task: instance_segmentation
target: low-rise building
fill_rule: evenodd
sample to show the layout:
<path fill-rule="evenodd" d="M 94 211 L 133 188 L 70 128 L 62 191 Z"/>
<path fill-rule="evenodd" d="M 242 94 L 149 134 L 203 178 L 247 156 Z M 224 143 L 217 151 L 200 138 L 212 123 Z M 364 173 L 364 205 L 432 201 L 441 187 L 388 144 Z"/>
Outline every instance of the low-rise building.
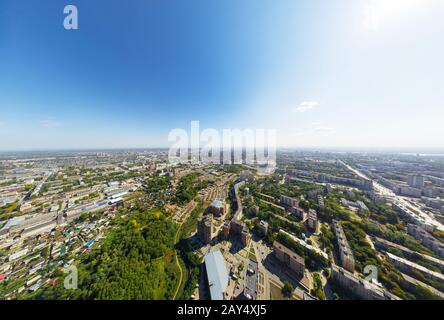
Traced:
<path fill-rule="evenodd" d="M 211 204 L 208 209 L 210 213 L 216 216 L 220 217 L 220 216 L 224 215 L 225 211 L 225 205 L 223 201 L 219 200 L 214 200 Z"/>
<path fill-rule="evenodd" d="M 31 203 L 32 202 L 27 202 L 23 203 L 20 207 L 20 212 L 22 212 L 24 214 L 30 213 L 34 209 Z"/>
<path fill-rule="evenodd" d="M 401 299 L 375 284 L 371 283 L 368 281 L 359 278 L 352 273 L 332 263 L 331 270 L 331 276 L 333 281 L 346 290 L 350 292 L 361 299 L 368 300 L 401 300 Z"/>
<path fill-rule="evenodd" d="M 430 232 L 434 231 L 435 228 L 434 225 L 428 222 L 423 218 L 408 208 L 403 204 L 399 202 L 395 202 L 392 206 L 394 210 L 395 210 L 401 213 L 406 219 L 415 224 Z"/>
<path fill-rule="evenodd" d="M 220 251 L 216 251 L 210 253 L 206 255 L 204 259 L 210 293 L 211 300 L 225 300 L 225 292 L 227 288 L 229 280 L 229 276 L 226 264 L 222 254 Z"/>
<path fill-rule="evenodd" d="M 410 273 L 414 275 L 418 272 L 428 278 L 438 282 L 441 284 L 444 284 L 444 275 L 441 273 L 433 271 L 425 267 L 403 258 L 387 252 L 386 253 L 390 262 L 403 272 Z"/>
<path fill-rule="evenodd" d="M 407 186 L 397 186 L 399 187 L 395 190 L 397 194 L 399 194 L 403 196 L 413 197 L 420 198 L 422 195 L 422 190 L 420 189 L 415 188 Z"/>
<path fill-rule="evenodd" d="M 273 245 L 274 249 L 274 253 L 277 259 L 289 268 L 300 276 L 304 276 L 305 267 L 305 263 L 304 258 L 295 253 L 291 250 L 278 241 L 274 241 Z"/>
<path fill-rule="evenodd" d="M 421 226 L 413 224 L 408 224 L 407 228 L 407 232 L 422 243 L 423 245 L 431 250 L 441 257 L 444 257 L 444 244 L 431 235 L 431 234 L 421 227 Z"/>
<path fill-rule="evenodd" d="M 325 259 L 327 260 L 329 259 L 328 254 L 319 248 L 309 244 L 308 243 L 292 234 L 281 229 L 280 228 L 279 233 L 291 238 L 294 241 L 301 245 L 305 248 L 316 253 L 317 254 L 321 256 Z"/>

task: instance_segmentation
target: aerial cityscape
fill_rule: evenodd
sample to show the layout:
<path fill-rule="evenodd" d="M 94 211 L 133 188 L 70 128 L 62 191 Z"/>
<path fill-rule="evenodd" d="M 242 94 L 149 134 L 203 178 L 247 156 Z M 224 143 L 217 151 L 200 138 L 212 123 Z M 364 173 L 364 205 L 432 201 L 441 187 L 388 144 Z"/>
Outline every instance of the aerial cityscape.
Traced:
<path fill-rule="evenodd" d="M 0 294 L 3 299 L 169 299 L 255 300 L 368 299 L 374 300 L 423 299 L 443 299 L 444 292 L 444 155 L 348 153 L 278 150 L 276 172 L 264 174 L 254 166 L 243 164 L 189 164 L 169 165 L 166 150 L 122 150 L 118 151 L 29 152 L 1 156 Z M 78 270 L 78 289 L 70 290 L 64 287 L 64 269 L 74 265 Z"/>
<path fill-rule="evenodd" d="M 444 26 L 444 2 L 436 0 L 281 0 L 159 1 L 79 0 L 75 1 L 43 0 L 36 4 L 15 0 L 2 0 L 0 10 L 0 300 L 155 300 L 200 303 L 223 301 L 243 305 L 247 314 L 264 315 L 268 309 L 254 302 L 333 300 L 444 300 L 444 91 L 441 87 L 444 68 L 442 33 Z M 209 312 L 185 307 L 176 314 Z"/>

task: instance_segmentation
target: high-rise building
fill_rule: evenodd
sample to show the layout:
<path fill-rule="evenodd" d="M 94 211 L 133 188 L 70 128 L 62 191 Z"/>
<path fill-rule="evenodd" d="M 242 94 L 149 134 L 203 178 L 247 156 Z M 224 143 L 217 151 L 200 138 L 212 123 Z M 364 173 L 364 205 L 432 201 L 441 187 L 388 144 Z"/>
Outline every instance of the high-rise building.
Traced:
<path fill-rule="evenodd" d="M 245 226 L 241 233 L 241 241 L 242 245 L 246 247 L 247 246 L 249 245 L 251 239 L 251 235 L 247 228 Z"/>
<path fill-rule="evenodd" d="M 230 234 L 230 221 L 225 221 L 222 227 L 222 233 L 223 239 L 227 240 L 229 238 Z"/>
<path fill-rule="evenodd" d="M 424 187 L 424 180 L 423 176 L 417 175 L 409 175 L 407 181 L 409 186 L 414 188 L 418 188 L 420 189 Z"/>
<path fill-rule="evenodd" d="M 210 214 L 205 216 L 199 221 L 198 226 L 198 237 L 200 238 L 203 243 L 208 244 L 210 243 L 212 239 L 213 225 L 213 216 L 214 215 Z"/>
<path fill-rule="evenodd" d="M 307 223 L 309 229 L 313 231 L 315 234 L 320 232 L 320 223 L 317 217 L 317 214 L 315 210 L 311 209 L 309 209 Z"/>
<path fill-rule="evenodd" d="M 349 271 L 349 272 L 354 273 L 355 269 L 355 262 L 353 254 L 351 249 L 346 238 L 345 234 L 341 225 L 338 221 L 334 220 L 333 223 L 333 228 L 338 241 L 339 250 L 340 254 L 340 259 L 342 267 Z"/>
<path fill-rule="evenodd" d="M 268 231 L 268 226 L 269 226 L 267 222 L 262 220 L 261 220 L 258 225 L 258 228 L 262 235 L 267 235 Z"/>

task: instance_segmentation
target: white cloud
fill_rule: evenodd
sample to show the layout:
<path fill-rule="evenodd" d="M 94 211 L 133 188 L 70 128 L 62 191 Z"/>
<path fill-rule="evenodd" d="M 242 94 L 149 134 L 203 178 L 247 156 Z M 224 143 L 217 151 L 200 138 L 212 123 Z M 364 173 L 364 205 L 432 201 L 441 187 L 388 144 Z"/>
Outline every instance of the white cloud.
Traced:
<path fill-rule="evenodd" d="M 51 119 L 44 119 L 39 121 L 40 125 L 45 128 L 55 128 L 63 126 L 61 125 L 63 124 L 55 120 Z"/>
<path fill-rule="evenodd" d="M 316 108 L 320 105 L 319 102 L 315 101 L 303 101 L 299 106 L 294 109 L 295 112 L 305 112 Z"/>

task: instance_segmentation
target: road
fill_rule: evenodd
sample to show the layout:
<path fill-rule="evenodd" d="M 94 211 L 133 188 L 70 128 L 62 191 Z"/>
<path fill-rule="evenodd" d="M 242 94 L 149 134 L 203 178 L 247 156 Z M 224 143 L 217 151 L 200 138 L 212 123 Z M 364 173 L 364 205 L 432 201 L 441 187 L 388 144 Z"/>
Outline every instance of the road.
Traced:
<path fill-rule="evenodd" d="M 444 231 L 444 226 L 438 221 L 426 213 L 421 210 L 421 208 L 413 204 L 407 200 L 408 198 L 396 195 L 393 191 L 387 188 L 380 184 L 376 181 L 366 176 L 366 175 L 354 168 L 342 161 L 340 162 L 351 171 L 360 177 L 366 179 L 373 181 L 373 185 L 375 190 L 382 195 L 387 196 L 391 199 L 393 199 L 393 202 L 397 202 L 403 205 L 414 212 L 417 212 L 421 218 L 422 218 L 427 222 L 435 226 L 439 230 Z"/>

